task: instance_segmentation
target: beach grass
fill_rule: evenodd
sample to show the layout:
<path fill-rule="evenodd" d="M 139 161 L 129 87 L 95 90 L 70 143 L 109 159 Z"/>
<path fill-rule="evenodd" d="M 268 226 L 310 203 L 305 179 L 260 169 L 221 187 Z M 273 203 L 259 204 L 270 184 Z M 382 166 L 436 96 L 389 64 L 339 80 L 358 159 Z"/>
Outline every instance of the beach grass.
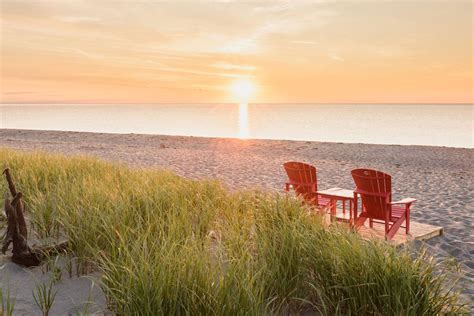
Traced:
<path fill-rule="evenodd" d="M 296 313 L 310 310 L 322 314 L 426 315 L 461 312 L 462 308 L 455 293 L 442 263 L 436 263 L 423 252 L 415 254 L 408 248 L 396 248 L 380 241 L 367 241 L 340 225 L 325 226 L 320 216 L 312 215 L 299 200 L 282 195 L 253 191 L 230 192 L 217 181 L 195 181 L 182 178 L 165 171 L 131 169 L 125 166 L 85 157 L 69 157 L 39 153 L 5 150 L 0 150 L 1 165 L 11 169 L 18 191 L 23 192 L 28 213 L 38 234 L 44 237 L 65 234 L 69 240 L 69 253 L 102 273 L 101 284 L 109 303 L 109 308 L 119 314 L 157 315 L 162 314 L 257 315 L 279 313 Z M 7 192 L 6 181 L 0 181 L 1 192 Z"/>

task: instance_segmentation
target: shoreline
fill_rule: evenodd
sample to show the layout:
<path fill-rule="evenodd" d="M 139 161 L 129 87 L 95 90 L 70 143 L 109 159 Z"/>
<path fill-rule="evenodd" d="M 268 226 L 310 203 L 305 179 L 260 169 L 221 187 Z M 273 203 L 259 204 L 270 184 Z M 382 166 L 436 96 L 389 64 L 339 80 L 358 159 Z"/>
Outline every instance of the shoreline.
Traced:
<path fill-rule="evenodd" d="M 358 167 L 364 167 L 381 170 L 392 175 L 394 199 L 412 197 L 418 200 L 413 207 L 412 220 L 444 227 L 444 235 L 426 241 L 427 250 L 437 258 L 455 257 L 461 264 L 464 275 L 459 283 L 464 296 L 474 298 L 474 236 L 471 231 L 474 220 L 474 186 L 472 182 L 474 149 L 416 145 L 389 145 L 280 140 L 268 140 L 194 137 L 190 136 L 172 136 L 141 134 L 127 134 L 0 129 L 0 147 L 29 151 L 37 150 L 68 155 L 87 155 L 140 168 L 167 169 L 181 176 L 194 179 L 211 178 L 220 180 L 230 189 L 261 189 L 272 192 L 282 192 L 286 176 L 282 167 L 283 162 L 291 160 L 307 161 L 318 168 L 318 189 L 326 189 L 331 187 L 354 188 L 350 171 Z"/>
<path fill-rule="evenodd" d="M 474 150 L 474 147 L 458 147 L 434 145 L 412 144 L 392 144 L 374 143 L 352 142 L 344 142 L 311 140 L 297 139 L 283 139 L 261 138 L 250 138 L 207 136 L 180 135 L 164 134 L 132 133 L 126 132 L 121 133 L 119 132 L 102 132 L 80 131 L 58 130 L 34 129 L 1 128 L 0 129 L 0 133 L 3 131 L 26 132 L 71 133 L 101 135 L 135 135 L 150 136 L 163 137 L 192 138 L 214 140 L 227 140 L 250 141 L 256 141 L 295 142 L 331 144 L 363 145 L 384 146 L 394 146 L 432 148 L 459 149 Z"/>

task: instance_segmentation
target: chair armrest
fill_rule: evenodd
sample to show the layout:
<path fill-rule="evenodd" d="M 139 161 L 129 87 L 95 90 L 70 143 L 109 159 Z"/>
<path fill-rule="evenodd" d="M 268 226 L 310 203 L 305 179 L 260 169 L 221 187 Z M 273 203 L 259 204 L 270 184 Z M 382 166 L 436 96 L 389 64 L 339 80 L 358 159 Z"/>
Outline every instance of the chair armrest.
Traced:
<path fill-rule="evenodd" d="M 295 187 L 308 187 L 315 188 L 315 184 L 313 183 L 305 183 L 289 181 L 285 183 L 285 185 Z"/>
<path fill-rule="evenodd" d="M 416 199 L 412 198 L 405 198 L 403 199 L 398 201 L 390 202 L 391 205 L 400 204 L 409 204 L 414 202 L 417 201 Z"/>
<path fill-rule="evenodd" d="M 390 193 L 382 193 L 370 192 L 366 191 L 356 188 L 353 192 L 362 195 L 366 195 L 373 196 L 382 197 L 386 198 L 390 196 Z"/>
<path fill-rule="evenodd" d="M 304 183 L 294 182 L 290 180 L 291 181 L 286 182 L 285 185 L 285 191 L 288 192 L 293 189 L 293 191 L 294 189 L 297 193 L 300 188 L 309 188 L 309 192 L 306 193 L 315 194 L 316 192 L 316 185 L 313 183 Z"/>
<path fill-rule="evenodd" d="M 285 181 L 285 185 L 291 185 L 292 186 L 300 184 L 299 183 L 291 181 L 287 181 L 286 183 Z"/>

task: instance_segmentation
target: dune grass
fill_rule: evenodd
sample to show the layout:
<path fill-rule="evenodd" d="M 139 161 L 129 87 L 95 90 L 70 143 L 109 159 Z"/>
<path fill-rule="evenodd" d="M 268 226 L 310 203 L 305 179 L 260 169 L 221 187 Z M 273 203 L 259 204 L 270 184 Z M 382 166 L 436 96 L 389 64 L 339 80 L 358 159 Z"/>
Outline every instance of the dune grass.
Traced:
<path fill-rule="evenodd" d="M 325 227 L 318 216 L 311 216 L 297 199 L 257 192 L 229 192 L 216 181 L 191 181 L 163 171 L 137 170 L 84 157 L 69 158 L 39 153 L 24 153 L 8 150 L 0 150 L 1 167 L 9 167 L 20 191 L 24 193 L 27 208 L 38 233 L 43 236 L 54 236 L 61 231 L 69 237 L 71 253 L 90 262 L 102 272 L 102 285 L 111 309 L 119 314 L 157 315 L 161 314 L 224 315 L 255 315 L 312 310 L 322 314 L 430 315 L 462 311 L 455 293 L 447 290 L 445 274 L 435 273 L 440 268 L 424 254 L 413 255 L 407 250 L 397 249 L 381 242 L 364 241 L 358 235 L 338 226 Z M 5 181 L 0 181 L 1 192 L 8 190 Z"/>

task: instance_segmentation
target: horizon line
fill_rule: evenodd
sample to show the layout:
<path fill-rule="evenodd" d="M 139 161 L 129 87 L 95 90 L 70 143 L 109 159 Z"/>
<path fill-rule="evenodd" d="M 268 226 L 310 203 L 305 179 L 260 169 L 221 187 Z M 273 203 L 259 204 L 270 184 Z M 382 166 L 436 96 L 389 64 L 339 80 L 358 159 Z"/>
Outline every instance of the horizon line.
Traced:
<path fill-rule="evenodd" d="M 468 103 L 470 102 L 139 102 L 135 103 L 125 102 L 117 102 L 113 103 L 109 102 L 99 102 L 95 103 L 89 102 L 42 102 L 38 103 L 34 102 L 0 102 L 0 105 L 172 105 L 193 104 L 197 105 L 214 104 L 249 104 L 247 105 L 256 104 L 269 104 L 276 105 L 281 104 L 310 105 L 474 105 L 474 102 Z"/>

